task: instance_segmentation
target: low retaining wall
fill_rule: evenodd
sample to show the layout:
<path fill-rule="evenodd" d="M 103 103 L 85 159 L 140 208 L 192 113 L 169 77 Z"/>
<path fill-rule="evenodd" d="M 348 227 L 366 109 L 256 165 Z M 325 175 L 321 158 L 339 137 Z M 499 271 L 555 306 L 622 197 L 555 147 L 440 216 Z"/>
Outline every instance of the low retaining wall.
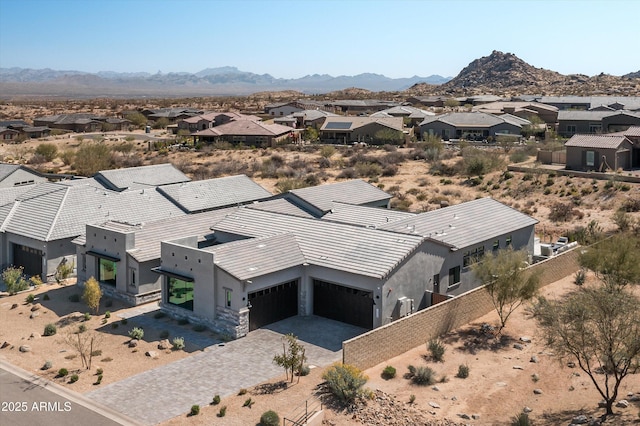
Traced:
<path fill-rule="evenodd" d="M 354 365 L 361 369 L 369 368 L 408 351 L 426 342 L 430 339 L 444 334 L 491 312 L 494 308 L 488 293 L 483 286 L 467 292 L 461 295 L 438 304 L 351 339 L 343 342 L 343 363 Z M 533 265 L 529 268 L 534 271 L 540 271 L 540 285 L 545 286 L 575 272 L 579 267 L 578 260 L 579 248 L 564 253 Z"/>
<path fill-rule="evenodd" d="M 625 175 L 626 171 L 623 171 L 622 174 L 612 173 L 587 172 L 559 169 L 560 170 L 542 168 L 517 166 L 513 165 L 507 167 L 509 171 L 526 173 L 541 174 L 552 174 L 560 176 L 568 176 L 582 178 L 601 180 L 613 180 L 617 182 L 640 183 L 640 177 L 631 175 Z"/>

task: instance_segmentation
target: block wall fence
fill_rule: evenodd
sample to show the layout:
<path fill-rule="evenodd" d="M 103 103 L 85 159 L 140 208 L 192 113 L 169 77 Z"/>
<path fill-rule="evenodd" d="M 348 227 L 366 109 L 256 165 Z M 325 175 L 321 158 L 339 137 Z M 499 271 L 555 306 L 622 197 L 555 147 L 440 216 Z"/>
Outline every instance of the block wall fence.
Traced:
<path fill-rule="evenodd" d="M 488 293 L 482 286 L 450 299 L 343 342 L 343 363 L 353 365 L 361 369 L 367 369 L 394 357 L 402 354 L 418 346 L 423 345 L 430 339 L 444 334 L 489 313 L 494 309 Z M 533 265 L 529 269 L 540 273 L 540 286 L 543 287 L 575 272 L 579 269 L 578 259 L 580 247 L 576 248 Z"/>

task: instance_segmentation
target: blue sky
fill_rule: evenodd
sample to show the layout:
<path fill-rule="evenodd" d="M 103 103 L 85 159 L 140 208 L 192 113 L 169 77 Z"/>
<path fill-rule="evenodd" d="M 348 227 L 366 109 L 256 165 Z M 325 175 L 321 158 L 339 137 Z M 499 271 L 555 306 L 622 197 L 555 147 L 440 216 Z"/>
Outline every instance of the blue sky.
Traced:
<path fill-rule="evenodd" d="M 427 76 L 433 74 L 454 76 L 471 61 L 497 50 L 513 53 L 530 64 L 566 74 L 575 73 L 595 75 L 601 72 L 618 75 L 640 70 L 640 0 L 447 0 L 71 0 L 0 0 L 0 67 L 49 68 L 60 70 L 139 72 L 193 72 L 220 66 L 236 66 L 241 70 L 293 79 L 309 74 L 353 75 L 368 72 L 394 77 Z"/>

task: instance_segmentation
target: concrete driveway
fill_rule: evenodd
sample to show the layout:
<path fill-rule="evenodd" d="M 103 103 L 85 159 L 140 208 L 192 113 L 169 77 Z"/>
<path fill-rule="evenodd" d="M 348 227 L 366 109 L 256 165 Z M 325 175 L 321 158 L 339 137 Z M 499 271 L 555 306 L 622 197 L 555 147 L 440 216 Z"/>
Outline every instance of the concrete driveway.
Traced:
<path fill-rule="evenodd" d="M 117 410 L 145 424 L 156 424 L 188 412 L 193 404 L 208 405 L 215 394 L 225 397 L 235 394 L 242 388 L 248 388 L 283 374 L 283 370 L 272 363 L 273 356 L 282 351 L 282 334 L 293 333 L 305 347 L 308 364 L 321 367 L 342 359 L 341 342 L 366 331 L 361 328 L 315 316 L 302 317 L 296 316 L 249 333 L 246 337 L 226 343 L 213 342 L 204 351 L 183 359 L 145 372 L 85 394 L 88 398 Z"/>

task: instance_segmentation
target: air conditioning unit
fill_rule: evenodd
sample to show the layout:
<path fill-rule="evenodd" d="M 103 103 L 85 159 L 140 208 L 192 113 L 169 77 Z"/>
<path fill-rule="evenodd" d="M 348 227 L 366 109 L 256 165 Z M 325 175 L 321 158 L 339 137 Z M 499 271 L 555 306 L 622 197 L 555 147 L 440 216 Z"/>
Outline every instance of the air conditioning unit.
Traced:
<path fill-rule="evenodd" d="M 399 317 L 403 317 L 409 315 L 413 313 L 414 305 L 414 300 L 406 297 L 402 297 L 397 300 L 398 312 Z"/>

